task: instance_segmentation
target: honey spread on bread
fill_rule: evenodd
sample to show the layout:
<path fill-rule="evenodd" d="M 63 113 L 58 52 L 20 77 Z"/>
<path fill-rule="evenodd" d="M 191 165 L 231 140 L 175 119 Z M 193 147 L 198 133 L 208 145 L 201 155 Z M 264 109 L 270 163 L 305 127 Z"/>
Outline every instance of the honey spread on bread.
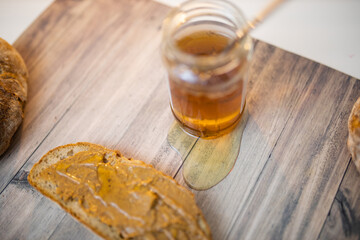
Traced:
<path fill-rule="evenodd" d="M 156 170 L 151 166 L 137 160 L 127 159 L 118 152 L 97 148 L 91 150 L 78 152 L 44 168 L 36 175 L 36 180 L 46 183 L 55 183 L 57 197 L 63 202 L 76 202 L 86 214 L 97 218 L 103 223 L 116 230 L 121 239 L 210 239 L 210 234 L 207 225 L 194 201 L 193 195 L 186 189 L 177 184 L 174 180 Z"/>

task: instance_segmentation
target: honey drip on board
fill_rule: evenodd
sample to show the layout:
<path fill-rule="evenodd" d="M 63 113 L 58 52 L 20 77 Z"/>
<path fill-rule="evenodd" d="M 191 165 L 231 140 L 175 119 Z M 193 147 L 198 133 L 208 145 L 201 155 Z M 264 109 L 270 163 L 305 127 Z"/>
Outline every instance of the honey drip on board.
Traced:
<path fill-rule="evenodd" d="M 224 179 L 231 171 L 237 159 L 239 154 L 242 136 L 248 117 L 247 109 L 245 108 L 241 115 L 240 121 L 233 131 L 220 137 L 213 139 L 205 139 L 191 136 L 185 132 L 177 121 L 174 122 L 168 133 L 167 139 L 172 148 L 174 148 L 181 156 L 184 162 L 182 172 L 185 182 L 192 188 L 196 190 L 205 190 L 214 186 Z"/>
<path fill-rule="evenodd" d="M 225 71 L 219 71 L 219 69 L 209 70 L 204 71 L 195 69 L 192 74 L 197 74 L 197 83 L 189 83 L 188 74 L 181 75 L 171 74 L 169 77 L 169 84 L 171 95 L 171 107 L 175 117 L 186 131 L 196 136 L 207 137 L 217 137 L 226 133 L 233 129 L 239 121 L 241 112 L 244 105 L 244 71 L 247 65 L 246 53 L 244 56 L 232 66 Z M 210 31 L 198 31 L 179 39 L 176 43 L 178 49 L 185 53 L 198 57 L 205 56 L 216 56 L 224 52 L 231 43 L 231 39 L 224 35 Z"/>

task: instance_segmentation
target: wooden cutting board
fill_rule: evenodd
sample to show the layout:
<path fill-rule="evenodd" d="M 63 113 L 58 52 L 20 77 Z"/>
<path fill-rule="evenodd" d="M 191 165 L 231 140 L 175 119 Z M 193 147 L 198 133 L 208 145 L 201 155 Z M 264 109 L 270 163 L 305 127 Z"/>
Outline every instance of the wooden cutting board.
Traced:
<path fill-rule="evenodd" d="M 142 160 L 153 165 L 158 169 L 175 178 L 184 185 L 181 174 L 182 160 L 168 144 L 166 138 L 168 130 L 174 120 L 169 107 L 166 83 L 166 73 L 160 58 L 161 22 L 169 10 L 166 6 L 147 0 L 82 0 L 76 1 L 55 1 L 24 33 L 14 44 L 24 58 L 30 72 L 29 87 L 29 99 L 25 109 L 25 119 L 10 148 L 0 159 L 0 239 L 97 239 L 97 236 L 77 222 L 56 205 L 29 186 L 26 177 L 33 164 L 49 150 L 59 145 L 81 141 L 93 142 L 111 148 L 118 149 L 126 156 Z M 200 192 L 194 191 L 198 203 L 211 227 L 214 239 L 327 239 L 360 238 L 360 176 L 356 171 L 346 147 L 347 131 L 347 119 L 353 104 L 360 95 L 360 81 L 309 60 L 257 40 L 250 75 L 247 102 L 249 117 L 243 136 L 240 154 L 234 168 L 224 181 L 209 190 Z"/>

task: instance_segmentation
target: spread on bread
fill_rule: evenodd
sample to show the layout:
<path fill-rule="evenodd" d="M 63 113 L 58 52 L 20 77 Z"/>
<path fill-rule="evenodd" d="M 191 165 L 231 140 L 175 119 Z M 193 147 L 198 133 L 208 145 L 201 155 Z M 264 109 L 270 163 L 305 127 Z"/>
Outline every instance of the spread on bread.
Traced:
<path fill-rule="evenodd" d="M 151 166 L 140 161 L 125 158 L 118 152 L 110 150 L 97 146 L 84 151 L 75 152 L 71 147 L 63 158 L 50 164 L 43 165 L 40 171 L 32 171 L 29 176 L 29 182 L 54 200 L 60 199 L 60 205 L 68 210 L 62 203 L 75 202 L 84 214 L 99 220 L 103 224 L 110 227 L 120 239 L 210 239 L 210 233 L 206 223 L 200 211 L 196 205 L 192 193 L 179 185 L 171 178 L 156 170 Z M 54 193 L 46 193 L 46 184 L 55 184 Z M 44 183 L 44 187 L 39 185 L 33 182 Z M 106 238 L 115 238 L 99 233 Z M 41 160 L 34 168 L 39 167 Z M 83 219 L 79 219 L 83 222 L 88 223 Z"/>

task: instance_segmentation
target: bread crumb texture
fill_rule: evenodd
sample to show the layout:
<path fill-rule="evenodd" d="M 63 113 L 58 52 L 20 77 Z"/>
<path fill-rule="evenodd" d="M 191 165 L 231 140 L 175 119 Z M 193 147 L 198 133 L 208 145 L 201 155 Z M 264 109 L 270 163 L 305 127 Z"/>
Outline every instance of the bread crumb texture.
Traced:
<path fill-rule="evenodd" d="M 4 40 L 0 38 L 0 155 L 2 155 L 10 145 L 11 139 L 21 123 L 24 115 L 24 106 L 27 99 L 27 84 L 28 74 L 27 69 L 23 60 L 19 53 L 9 44 Z"/>

